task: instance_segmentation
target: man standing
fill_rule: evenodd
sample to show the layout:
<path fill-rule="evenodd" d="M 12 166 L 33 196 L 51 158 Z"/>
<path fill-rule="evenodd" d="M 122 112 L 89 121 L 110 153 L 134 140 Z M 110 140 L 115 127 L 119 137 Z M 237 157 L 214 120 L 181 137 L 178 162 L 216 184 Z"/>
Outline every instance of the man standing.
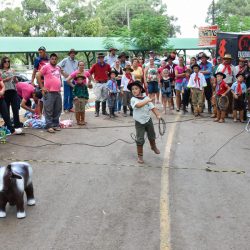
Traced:
<path fill-rule="evenodd" d="M 34 87 L 34 82 L 36 75 L 36 74 L 43 66 L 49 62 L 49 59 L 46 53 L 46 48 L 43 46 L 41 46 L 38 50 L 39 55 L 36 59 L 35 57 L 34 66 L 34 67 L 32 75 L 31 83 Z"/>
<path fill-rule="evenodd" d="M 226 76 L 227 77 L 223 80 L 229 85 L 227 86 L 231 87 L 233 82 L 235 78 L 235 67 L 231 64 L 232 60 L 232 58 L 231 54 L 225 54 L 223 58 L 223 63 L 219 65 L 216 71 L 216 73 L 221 72 L 225 74 Z M 232 112 L 232 108 L 233 96 L 231 90 L 227 95 L 229 99 L 228 113 L 231 114 Z"/>
<path fill-rule="evenodd" d="M 104 58 L 105 63 L 109 64 L 111 67 L 114 67 L 114 65 L 118 57 L 117 57 L 116 53 L 117 49 L 113 48 L 110 48 L 109 51 L 109 55 Z"/>
<path fill-rule="evenodd" d="M 105 115 L 109 115 L 106 111 L 106 103 L 108 95 L 107 88 L 108 75 L 111 70 L 111 69 L 110 65 L 104 62 L 104 57 L 105 57 L 103 53 L 99 53 L 98 56 L 98 61 L 96 64 L 92 65 L 91 69 L 89 71 L 90 74 L 93 75 L 96 82 L 94 89 L 94 92 L 96 96 L 95 106 L 96 112 L 96 117 L 100 116 L 99 115 L 100 108 L 100 104 L 102 101 L 102 114 Z"/>
<path fill-rule="evenodd" d="M 243 73 L 244 75 L 247 69 L 246 60 L 246 59 L 242 57 L 239 58 L 239 63 L 235 68 L 235 74 L 237 75 L 239 73 Z"/>
<path fill-rule="evenodd" d="M 129 57 L 125 52 L 121 52 L 119 56 L 118 57 L 119 61 L 120 59 L 120 65 L 123 69 L 124 68 L 128 65 L 131 65 L 130 61 L 128 61 Z"/>
<path fill-rule="evenodd" d="M 44 104 L 44 111 L 47 131 L 50 133 L 55 133 L 55 131 L 60 131 L 59 124 L 59 118 L 61 113 L 62 107 L 62 100 L 60 91 L 61 85 L 61 79 L 60 70 L 61 70 L 59 66 L 57 66 L 57 62 L 58 56 L 53 52 L 50 56 L 50 60 L 48 64 L 47 64 L 38 72 L 37 77 L 38 82 L 43 94 Z M 42 75 L 44 78 L 44 82 L 42 82 Z"/>
<path fill-rule="evenodd" d="M 213 69 L 212 63 L 208 62 L 209 57 L 204 53 L 203 53 L 200 58 L 201 59 L 200 68 L 201 69 L 200 72 L 201 73 L 203 74 L 207 83 L 207 85 L 208 86 L 204 87 L 204 91 L 205 97 L 207 101 L 208 107 L 208 113 L 211 114 L 212 112 L 212 106 L 211 102 L 212 94 L 212 88 L 210 80 L 211 80 L 211 76 Z"/>
<path fill-rule="evenodd" d="M 71 111 L 69 112 L 74 112 L 73 107 L 73 88 L 68 84 L 66 80 L 68 76 L 72 73 L 77 70 L 78 66 L 78 61 L 74 59 L 77 53 L 74 49 L 71 49 L 68 54 L 68 57 L 63 59 L 62 61 L 58 63 L 58 65 L 61 69 L 61 72 L 64 78 L 63 80 L 64 92 L 64 111 L 66 112 Z"/>

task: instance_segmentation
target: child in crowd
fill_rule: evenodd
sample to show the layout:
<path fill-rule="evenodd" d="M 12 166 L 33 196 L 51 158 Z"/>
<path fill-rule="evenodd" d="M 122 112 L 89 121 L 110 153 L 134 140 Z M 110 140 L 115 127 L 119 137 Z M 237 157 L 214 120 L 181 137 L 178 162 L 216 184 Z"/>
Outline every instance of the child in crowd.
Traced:
<path fill-rule="evenodd" d="M 127 107 L 129 107 L 130 111 L 130 116 L 134 115 L 133 114 L 133 110 L 130 104 L 130 102 L 132 95 L 129 89 L 128 88 L 129 84 L 133 83 L 135 79 L 134 80 L 134 76 L 131 74 L 133 71 L 133 70 L 130 65 L 126 65 L 126 67 L 122 70 L 126 73 L 122 76 L 121 83 L 121 93 L 123 97 L 123 107 L 124 117 L 128 116 L 127 115 Z"/>
<path fill-rule="evenodd" d="M 111 70 L 109 74 L 110 79 L 107 83 L 108 93 L 108 97 L 109 115 L 111 119 L 111 117 L 115 117 L 118 115 L 115 115 L 115 107 L 116 103 L 117 95 L 119 91 L 118 86 L 116 81 L 116 77 L 118 76 L 117 72 L 115 70 Z"/>
<path fill-rule="evenodd" d="M 216 94 L 215 99 L 216 97 L 216 105 L 217 113 L 217 117 L 214 121 L 216 122 L 223 123 L 226 115 L 226 111 L 227 107 L 221 107 L 221 105 L 219 105 L 220 99 L 220 98 L 226 96 L 227 94 L 230 90 L 230 88 L 223 79 L 227 78 L 225 74 L 221 72 L 218 72 L 213 76 L 216 77 L 216 89 L 215 87 Z"/>
<path fill-rule="evenodd" d="M 85 76 L 81 75 L 77 75 L 74 80 L 75 81 L 75 85 L 73 89 L 73 97 L 75 108 L 75 115 L 77 123 L 77 125 L 84 125 L 86 124 L 85 119 L 85 106 L 89 97 L 88 89 L 84 81 L 86 78 Z"/>
<path fill-rule="evenodd" d="M 157 119 L 161 118 L 159 113 L 152 103 L 152 99 L 146 96 L 142 96 L 145 91 L 143 87 L 139 81 L 136 81 L 128 85 L 128 89 L 132 92 L 133 96 L 131 100 L 131 105 L 134 110 L 133 115 L 133 117 L 135 121 L 136 135 L 136 139 L 138 159 L 138 163 L 142 164 L 144 163 L 143 158 L 143 147 L 145 140 L 144 141 L 145 132 L 147 132 L 147 134 L 151 147 L 151 148 L 156 154 L 160 154 L 160 152 L 157 147 L 155 141 L 156 137 L 154 129 L 154 127 L 150 114 L 150 109 L 156 115 Z"/>
<path fill-rule="evenodd" d="M 169 71 L 168 69 L 164 69 L 161 74 L 160 85 L 162 95 L 162 99 L 164 111 L 165 115 L 166 114 L 167 102 L 168 104 L 169 110 L 170 112 L 171 102 L 172 93 L 171 88 L 171 80 L 169 76 Z"/>
<path fill-rule="evenodd" d="M 191 93 L 192 103 L 194 111 L 194 116 L 196 117 L 200 115 L 200 117 L 202 112 L 203 106 L 203 101 L 204 87 L 208 86 L 207 85 L 205 78 L 203 74 L 199 72 L 200 70 L 200 66 L 197 64 L 195 64 L 191 67 L 194 73 L 191 74 L 187 87 L 190 88 L 191 88 Z"/>
<path fill-rule="evenodd" d="M 245 76 L 244 73 L 239 73 L 236 75 L 237 81 L 232 85 L 231 90 L 233 94 L 233 116 L 234 122 L 237 122 L 237 111 L 239 111 L 240 122 L 244 122 L 244 114 L 245 102 L 244 104 L 246 89 L 247 91 L 246 85 L 244 81 L 245 80 Z"/>
<path fill-rule="evenodd" d="M 187 111 L 187 107 L 189 103 L 190 97 L 190 89 L 187 87 L 192 71 L 191 69 L 186 69 L 185 72 L 185 77 L 182 82 L 182 93 L 183 99 L 182 97 L 183 108 L 183 112 L 185 115 L 185 113 L 189 111 Z"/>

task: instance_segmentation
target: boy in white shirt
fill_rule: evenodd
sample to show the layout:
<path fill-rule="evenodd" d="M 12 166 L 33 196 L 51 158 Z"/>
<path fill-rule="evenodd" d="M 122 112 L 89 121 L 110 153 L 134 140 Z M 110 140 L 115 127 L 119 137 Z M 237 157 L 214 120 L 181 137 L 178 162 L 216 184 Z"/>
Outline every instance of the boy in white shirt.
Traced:
<path fill-rule="evenodd" d="M 196 117 L 200 115 L 202 111 L 203 107 L 203 103 L 204 87 L 208 86 L 207 85 L 205 78 L 203 74 L 198 71 L 200 71 L 200 67 L 198 64 L 194 64 L 191 68 L 195 72 L 191 74 L 187 87 L 192 89 L 191 90 L 192 103 L 194 110 L 194 116 Z"/>
<path fill-rule="evenodd" d="M 145 91 L 143 87 L 139 81 L 136 81 L 128 85 L 128 89 L 132 92 L 133 96 L 131 100 L 131 105 L 134 111 L 133 113 L 133 117 L 135 121 L 136 135 L 137 152 L 138 156 L 138 160 L 137 162 L 142 164 L 144 163 L 143 158 L 143 146 L 145 142 L 144 137 L 146 131 L 150 144 L 151 148 L 156 154 L 160 154 L 160 152 L 157 147 L 155 141 L 156 137 L 154 129 L 154 126 L 150 115 L 150 111 L 152 111 L 158 119 L 161 119 L 160 115 L 158 111 L 154 106 L 151 99 L 147 96 L 142 95 Z"/>

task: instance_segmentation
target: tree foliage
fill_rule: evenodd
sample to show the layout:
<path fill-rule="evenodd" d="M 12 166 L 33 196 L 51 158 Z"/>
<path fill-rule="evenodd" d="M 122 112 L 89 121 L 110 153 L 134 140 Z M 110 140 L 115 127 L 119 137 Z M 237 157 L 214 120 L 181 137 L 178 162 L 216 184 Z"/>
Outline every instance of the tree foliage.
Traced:
<path fill-rule="evenodd" d="M 214 5 L 214 9 L 212 2 L 208 9 L 207 15 L 207 19 L 206 20 L 211 23 L 212 23 L 212 14 L 214 11 L 215 23 L 216 24 L 218 24 L 221 31 L 230 32 L 238 32 L 250 30 L 250 0 L 233 0 L 235 1 L 227 0 L 218 0 Z"/>
<path fill-rule="evenodd" d="M 143 14 L 132 20 L 131 25 L 130 36 L 133 40 L 136 46 L 137 46 L 144 49 L 145 50 L 159 50 L 166 43 L 166 39 L 169 33 L 170 26 L 169 24 L 169 20 L 167 19 L 164 16 L 148 14 L 146 15 Z"/>
<path fill-rule="evenodd" d="M 160 0 L 121 0 L 123 1 L 112 0 L 22 0 L 22 8 L 8 9 L 0 11 L 0 35 L 3 36 L 105 36 L 109 37 L 113 36 L 122 37 L 123 47 L 128 47 L 131 42 L 146 49 L 156 49 L 161 47 L 166 41 L 167 37 L 173 37 L 179 31 L 179 27 L 174 25 L 176 18 L 167 14 L 167 6 L 162 4 Z"/>

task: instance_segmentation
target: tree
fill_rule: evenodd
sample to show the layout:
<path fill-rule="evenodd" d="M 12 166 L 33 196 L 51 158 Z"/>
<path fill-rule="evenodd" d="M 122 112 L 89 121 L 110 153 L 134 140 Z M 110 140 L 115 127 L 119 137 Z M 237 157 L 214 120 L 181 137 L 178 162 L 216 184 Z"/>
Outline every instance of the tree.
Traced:
<path fill-rule="evenodd" d="M 94 1 L 88 2 L 90 1 L 70 0 L 59 0 L 58 7 L 58 15 L 57 22 L 60 28 L 61 35 L 68 36 L 100 36 L 104 35 L 104 31 L 107 29 L 102 25 L 102 19 L 95 15 L 95 8 Z"/>
<path fill-rule="evenodd" d="M 206 21 L 211 23 L 213 14 L 214 13 L 215 22 L 219 27 L 221 31 L 223 31 L 230 32 L 228 31 L 235 32 L 246 31 L 250 29 L 250 0 L 233 0 L 235 1 L 227 0 L 218 0 L 214 5 L 214 9 L 212 3 L 211 4 L 208 9 Z"/>
<path fill-rule="evenodd" d="M 153 15 L 149 12 L 146 16 L 145 14 L 139 16 L 131 21 L 131 24 L 130 37 L 137 47 L 141 48 L 144 50 L 159 50 L 163 47 L 162 46 L 166 44 L 166 42 L 169 32 L 170 29 L 169 20 L 167 19 L 163 16 L 157 15 Z"/>
<path fill-rule="evenodd" d="M 29 29 L 26 21 L 24 17 L 23 12 L 20 8 L 13 8 L 15 9 L 6 8 L 6 9 L 0 12 L 0 36 L 21 36 L 28 35 L 29 33 Z"/>
<path fill-rule="evenodd" d="M 51 30 L 54 30 L 53 25 L 54 23 L 53 18 L 53 14 L 49 5 L 50 4 L 54 4 L 54 0 L 41 1 L 43 0 L 23 0 L 22 3 L 24 17 L 27 21 L 28 26 L 30 35 L 38 36 L 42 36 L 51 32 Z M 54 33 L 53 31 L 52 34 Z"/>
<path fill-rule="evenodd" d="M 136 0 L 138 1 L 130 0 L 123 1 L 111 0 L 102 0 L 96 8 L 96 14 L 101 18 L 103 25 L 109 29 L 108 36 L 120 36 L 121 33 L 123 33 L 125 27 L 128 29 L 133 20 L 139 16 L 146 15 L 150 12 L 154 17 L 155 15 L 164 16 L 168 20 L 170 27 L 168 35 L 174 36 L 179 31 L 179 27 L 175 26 L 174 23 L 177 20 L 173 17 L 169 17 L 167 14 L 167 7 L 165 4 L 161 4 L 161 1 L 157 0 Z"/>

